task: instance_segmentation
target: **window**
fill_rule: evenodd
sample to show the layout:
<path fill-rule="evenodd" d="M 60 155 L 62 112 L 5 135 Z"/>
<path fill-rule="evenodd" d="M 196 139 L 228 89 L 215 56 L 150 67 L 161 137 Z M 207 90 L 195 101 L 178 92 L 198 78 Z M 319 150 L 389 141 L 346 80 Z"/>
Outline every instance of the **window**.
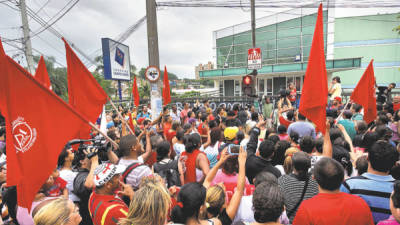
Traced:
<path fill-rule="evenodd" d="M 266 81 L 266 95 L 273 95 L 273 82 L 272 78 L 267 78 Z"/>
<path fill-rule="evenodd" d="M 241 89 L 240 85 L 241 87 L 240 82 L 242 81 L 238 80 L 234 80 L 234 96 L 240 96 L 241 94 Z"/>
<path fill-rule="evenodd" d="M 265 84 L 264 86 L 264 84 L 265 80 L 263 79 L 257 79 L 258 85 L 258 95 L 260 96 L 264 95 L 265 90 L 264 89 Z"/>
<path fill-rule="evenodd" d="M 224 96 L 224 82 L 225 81 L 221 80 L 219 82 L 219 90 L 220 96 Z"/>

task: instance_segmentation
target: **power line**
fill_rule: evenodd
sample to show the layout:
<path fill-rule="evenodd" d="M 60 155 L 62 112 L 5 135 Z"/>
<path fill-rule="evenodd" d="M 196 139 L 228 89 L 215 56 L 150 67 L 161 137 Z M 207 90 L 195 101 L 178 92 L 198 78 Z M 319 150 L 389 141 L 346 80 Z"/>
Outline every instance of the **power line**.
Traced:
<path fill-rule="evenodd" d="M 70 11 L 79 1 L 80 0 L 72 0 L 66 4 L 62 9 L 46 22 L 44 26 L 40 31 L 36 31 L 31 37 L 33 37 L 41 33 L 50 27 L 58 21 Z M 72 1 L 75 1 L 70 7 L 57 18 L 56 18 L 53 22 L 52 20 L 68 6 Z M 50 20 L 51 22 L 49 25 Z"/>

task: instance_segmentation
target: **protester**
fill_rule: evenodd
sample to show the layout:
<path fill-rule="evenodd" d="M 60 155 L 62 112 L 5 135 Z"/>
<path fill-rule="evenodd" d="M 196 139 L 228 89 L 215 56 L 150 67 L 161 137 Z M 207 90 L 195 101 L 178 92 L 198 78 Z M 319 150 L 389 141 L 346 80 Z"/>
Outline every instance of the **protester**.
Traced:
<path fill-rule="evenodd" d="M 310 199 L 303 201 L 299 208 L 293 221 L 293 225 L 297 225 L 316 224 L 321 225 L 342 224 L 367 225 L 372 225 L 374 224 L 371 212 L 366 202 L 362 199 L 360 197 L 340 192 L 339 188 L 344 178 L 344 169 L 339 163 L 332 159 L 325 157 L 318 161 L 315 166 L 313 174 L 319 186 L 319 194 Z"/>
<path fill-rule="evenodd" d="M 392 145 L 385 141 L 377 141 L 368 151 L 368 171 L 360 176 L 347 179 L 343 184 L 340 189 L 343 192 L 357 195 L 364 199 L 372 211 L 373 218 L 375 223 L 387 219 L 390 215 L 390 194 L 393 190 L 393 186 L 394 178 L 389 174 L 390 170 L 395 164 L 399 157 L 398 153 Z"/>
<path fill-rule="evenodd" d="M 133 198 L 129 207 L 129 211 L 127 217 L 120 219 L 119 225 L 163 225 L 166 223 L 170 205 L 171 203 L 171 199 L 166 189 L 162 185 L 155 177 L 150 178 L 146 178 L 146 182 L 143 182 L 140 186 L 139 190 L 135 192 Z"/>
<path fill-rule="evenodd" d="M 334 100 L 336 96 L 337 97 L 341 97 L 342 93 L 341 82 L 340 77 L 336 76 L 337 77 L 332 78 L 332 81 L 329 88 L 328 92 L 330 96 L 330 100 Z"/>
<path fill-rule="evenodd" d="M 192 134 L 188 135 L 185 135 L 184 140 L 185 148 L 185 152 L 182 153 L 179 160 L 181 160 L 184 167 L 183 168 L 184 174 L 181 174 L 181 183 L 184 184 L 192 182 L 196 182 L 204 180 L 209 171 L 209 162 L 207 158 L 206 154 L 205 154 L 199 150 L 201 143 L 201 139 L 199 134 Z"/>
<path fill-rule="evenodd" d="M 318 194 L 318 185 L 316 182 L 308 172 L 311 167 L 311 158 L 307 153 L 303 152 L 298 152 L 293 154 L 292 158 L 293 170 L 291 174 L 284 175 L 278 178 L 278 183 L 284 196 L 284 200 L 287 214 L 291 224 L 302 201 L 313 197 Z"/>
<path fill-rule="evenodd" d="M 247 145 L 246 151 L 248 152 L 246 163 L 246 175 L 250 183 L 253 184 L 253 179 L 259 172 L 263 171 L 267 171 L 273 173 L 277 177 L 282 176 L 279 170 L 273 166 L 271 160 L 274 154 L 274 145 L 272 141 L 266 140 L 262 142 L 258 148 L 258 138 L 260 131 L 260 127 L 265 124 L 265 121 L 261 118 L 259 122 L 256 126 L 251 132 L 250 139 Z M 259 156 L 256 156 L 257 149 L 259 153 Z"/>
<path fill-rule="evenodd" d="M 126 168 L 120 165 L 116 165 L 108 163 L 104 164 L 101 164 L 95 169 L 94 174 L 94 179 L 95 189 L 90 196 L 88 208 L 93 222 L 93 224 L 113 224 L 117 225 L 119 219 L 126 217 L 128 212 L 128 208 L 123 201 L 119 198 L 115 197 L 115 193 L 122 185 L 122 191 L 118 192 L 123 196 L 127 196 L 132 200 L 134 193 L 132 187 L 129 185 L 123 184 L 120 180 L 120 174 L 123 173 Z"/>
<path fill-rule="evenodd" d="M 67 199 L 63 198 L 58 198 L 49 202 L 45 202 L 45 205 L 40 208 L 34 215 L 34 221 L 35 225 L 77 225 L 81 222 L 82 218 L 79 214 L 79 210 L 77 206 L 73 204 L 73 202 Z"/>
<path fill-rule="evenodd" d="M 399 181 L 395 181 L 393 191 L 390 197 L 390 206 L 391 216 L 386 220 L 381 221 L 377 224 L 380 225 L 399 225 L 400 223 L 400 183 Z"/>

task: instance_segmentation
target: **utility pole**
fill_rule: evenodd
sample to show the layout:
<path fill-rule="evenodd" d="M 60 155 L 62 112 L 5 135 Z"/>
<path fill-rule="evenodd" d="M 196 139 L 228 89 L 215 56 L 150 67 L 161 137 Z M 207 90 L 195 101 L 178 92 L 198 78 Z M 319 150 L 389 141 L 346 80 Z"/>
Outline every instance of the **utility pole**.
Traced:
<path fill-rule="evenodd" d="M 22 25 L 24 38 L 23 39 L 24 50 L 27 62 L 28 70 L 31 74 L 34 74 L 35 71 L 33 59 L 32 48 L 30 37 L 29 33 L 30 33 L 26 10 L 26 5 L 25 0 L 20 0 L 19 4 L 21 13 Z"/>
<path fill-rule="evenodd" d="M 251 20 L 252 38 L 252 47 L 255 48 L 256 48 L 256 29 L 255 12 L 255 0 L 251 0 Z M 254 90 L 254 95 L 257 95 L 257 83 L 258 83 L 256 78 L 257 72 L 256 70 L 253 70 L 252 74 L 253 76 L 252 90 Z"/>
<path fill-rule="evenodd" d="M 251 0 L 251 21 L 252 37 L 252 47 L 254 48 L 256 47 L 256 43 L 255 26 L 255 0 Z"/>
<path fill-rule="evenodd" d="M 160 69 L 159 60 L 158 36 L 157 25 L 157 19 L 156 4 L 155 0 L 146 0 L 146 5 L 147 25 L 148 47 L 149 66 L 155 66 Z M 162 110 L 161 87 L 161 78 L 156 83 L 150 83 L 151 88 L 150 93 L 151 104 L 152 116 L 154 120 L 159 115 Z M 161 77 L 161 73 L 160 76 Z"/>

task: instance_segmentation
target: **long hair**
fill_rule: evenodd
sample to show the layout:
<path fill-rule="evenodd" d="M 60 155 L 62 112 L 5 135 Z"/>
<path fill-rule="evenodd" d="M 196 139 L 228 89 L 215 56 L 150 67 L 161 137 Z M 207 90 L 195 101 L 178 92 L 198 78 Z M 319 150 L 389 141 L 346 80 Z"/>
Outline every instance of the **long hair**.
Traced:
<path fill-rule="evenodd" d="M 69 219 L 70 214 L 70 210 L 68 206 L 69 199 L 59 198 L 48 203 L 41 208 L 34 216 L 34 221 L 35 225 L 62 225 L 67 223 Z"/>
<path fill-rule="evenodd" d="M 121 219 L 118 224 L 121 225 L 129 225 L 133 224 L 138 225 L 164 225 L 167 220 L 168 211 L 171 203 L 170 197 L 166 190 L 160 183 L 154 182 L 145 182 L 147 183 L 141 186 L 138 191 L 136 191 L 134 196 L 130 204 L 127 218 Z"/>

